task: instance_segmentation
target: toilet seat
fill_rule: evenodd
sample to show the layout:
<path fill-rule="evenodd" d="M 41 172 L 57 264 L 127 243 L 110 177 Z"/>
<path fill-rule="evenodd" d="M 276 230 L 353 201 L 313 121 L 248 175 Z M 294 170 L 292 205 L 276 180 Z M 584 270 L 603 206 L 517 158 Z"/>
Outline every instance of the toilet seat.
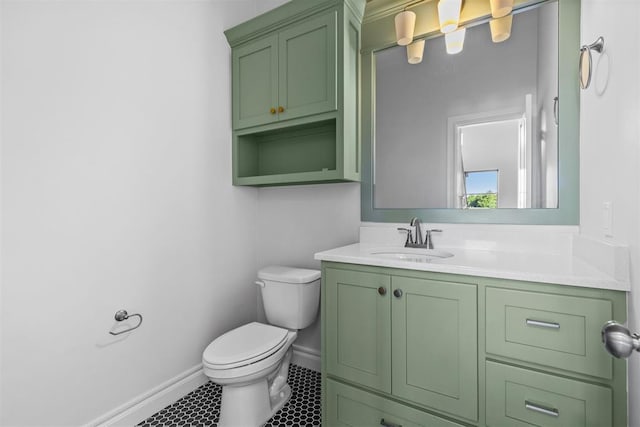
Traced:
<path fill-rule="evenodd" d="M 218 370 L 231 369 L 252 364 L 267 358 L 282 348 L 288 340 L 289 330 L 256 322 L 252 322 L 232 330 L 215 339 L 205 350 L 203 356 L 203 361 L 208 367 Z"/>

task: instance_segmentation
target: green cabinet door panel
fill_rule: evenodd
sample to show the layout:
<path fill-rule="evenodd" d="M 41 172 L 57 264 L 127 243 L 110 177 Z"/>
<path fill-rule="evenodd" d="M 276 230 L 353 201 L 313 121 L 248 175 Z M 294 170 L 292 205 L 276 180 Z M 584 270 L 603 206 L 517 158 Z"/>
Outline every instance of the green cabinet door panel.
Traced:
<path fill-rule="evenodd" d="M 393 295 L 392 300 L 392 394 L 419 404 L 475 421 L 478 417 L 477 328 L 477 285 L 392 276 Z"/>
<path fill-rule="evenodd" d="M 336 27 L 337 15 L 335 11 L 301 23 L 279 33 L 279 105 L 285 110 L 278 114 L 280 120 L 289 119 L 336 110 L 336 33 Z"/>
<path fill-rule="evenodd" d="M 405 427 L 456 427 L 461 425 L 438 417 L 433 415 L 398 403 L 331 380 L 327 380 L 327 386 L 326 409 L 327 419 L 323 420 L 323 425 L 332 427 L 337 426 L 366 427 L 385 425 L 395 425 Z"/>
<path fill-rule="evenodd" d="M 323 284 L 326 288 L 326 347 L 325 352 L 328 373 L 385 392 L 391 392 L 390 308 L 390 277 L 385 275 L 334 269 L 327 269 Z"/>
<path fill-rule="evenodd" d="M 592 298 L 587 298 L 487 287 L 486 292 L 486 352 L 607 379 L 613 378 L 613 359 L 606 352 L 601 342 L 600 331 L 605 322 L 613 318 L 613 306 L 611 300 Z"/>
<path fill-rule="evenodd" d="M 577 427 L 607 427 L 612 425 L 612 393 L 609 388 L 488 361 L 486 365 L 486 401 L 487 425 L 492 427 L 505 426 Z"/>
<path fill-rule="evenodd" d="M 277 114 L 272 114 L 272 109 L 277 109 L 278 97 L 278 37 L 274 35 L 247 44 L 233 50 L 232 57 L 233 81 L 233 128 L 238 129 L 277 121 Z"/>

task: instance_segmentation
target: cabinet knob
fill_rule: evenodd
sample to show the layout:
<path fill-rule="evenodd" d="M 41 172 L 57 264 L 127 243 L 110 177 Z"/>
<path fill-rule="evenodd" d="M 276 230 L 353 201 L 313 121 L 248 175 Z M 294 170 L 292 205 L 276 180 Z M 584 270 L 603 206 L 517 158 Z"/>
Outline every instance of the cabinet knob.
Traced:
<path fill-rule="evenodd" d="M 401 289 L 396 289 L 393 291 L 393 295 L 397 298 L 398 298 L 402 297 L 403 293 Z"/>
<path fill-rule="evenodd" d="M 275 114 L 276 113 L 276 109 L 272 107 L 271 109 L 270 107 L 270 112 L 271 114 Z"/>
<path fill-rule="evenodd" d="M 379 295 L 383 296 L 386 295 L 387 292 L 385 287 L 382 286 L 378 288 L 378 291 Z"/>
<path fill-rule="evenodd" d="M 278 112 L 281 113 L 283 113 L 285 111 L 284 107 L 280 106 L 278 108 Z"/>

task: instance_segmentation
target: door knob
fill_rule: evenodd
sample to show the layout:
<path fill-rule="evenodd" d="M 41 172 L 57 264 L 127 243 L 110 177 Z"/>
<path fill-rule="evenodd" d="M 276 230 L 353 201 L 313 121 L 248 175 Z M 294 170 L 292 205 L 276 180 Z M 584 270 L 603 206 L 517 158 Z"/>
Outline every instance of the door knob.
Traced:
<path fill-rule="evenodd" d="M 601 333 L 603 342 L 607 351 L 616 358 L 627 358 L 635 351 L 640 351 L 640 335 L 631 333 L 627 328 L 612 320 L 606 323 L 603 328 Z"/>

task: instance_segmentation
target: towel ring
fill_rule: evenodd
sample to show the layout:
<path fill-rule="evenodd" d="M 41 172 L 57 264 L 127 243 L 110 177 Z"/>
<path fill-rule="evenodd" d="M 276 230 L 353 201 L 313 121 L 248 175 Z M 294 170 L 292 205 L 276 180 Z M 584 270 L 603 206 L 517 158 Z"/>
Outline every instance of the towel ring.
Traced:
<path fill-rule="evenodd" d="M 131 317 L 139 317 L 139 323 L 135 326 L 131 328 L 118 332 L 109 331 L 110 335 L 118 335 L 126 333 L 136 329 L 142 324 L 143 318 L 141 314 L 133 314 L 129 315 L 126 310 L 122 309 L 116 312 L 114 317 L 116 321 L 120 322 L 128 319 Z"/>
<path fill-rule="evenodd" d="M 586 89 L 590 86 L 592 71 L 592 56 L 591 51 L 593 50 L 599 53 L 602 53 L 604 46 L 604 41 L 603 37 L 599 37 L 595 42 L 589 45 L 583 45 L 580 50 L 579 65 L 579 80 L 581 89 Z"/>

